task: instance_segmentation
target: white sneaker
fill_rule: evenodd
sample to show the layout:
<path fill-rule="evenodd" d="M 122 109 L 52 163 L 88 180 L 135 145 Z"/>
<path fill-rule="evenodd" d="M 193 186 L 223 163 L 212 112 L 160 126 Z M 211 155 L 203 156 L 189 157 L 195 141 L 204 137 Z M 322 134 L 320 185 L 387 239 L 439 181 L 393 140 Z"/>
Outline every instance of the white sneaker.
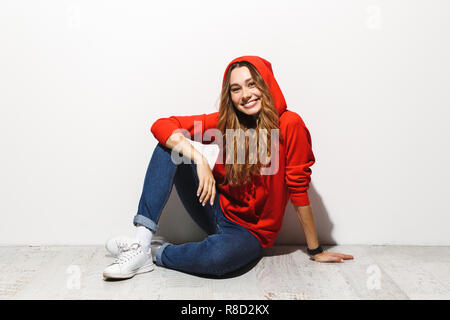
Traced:
<path fill-rule="evenodd" d="M 121 279 L 125 279 L 133 277 L 134 275 L 152 271 L 154 269 L 154 265 L 151 253 L 147 253 L 143 251 L 141 246 L 139 243 L 135 242 L 128 247 L 121 250 L 118 256 L 115 261 L 104 270 L 103 275 L 106 278 Z"/>
<path fill-rule="evenodd" d="M 123 236 L 117 236 L 107 240 L 105 247 L 108 252 L 115 257 L 117 257 L 122 250 L 128 247 L 133 243 L 137 241 L 136 240 L 129 237 Z"/>
<path fill-rule="evenodd" d="M 107 241 L 105 246 L 107 251 L 115 257 L 119 255 L 121 251 L 125 250 L 130 247 L 134 243 L 138 241 L 136 239 L 125 236 L 117 236 L 112 238 Z M 156 262 L 155 254 L 156 252 L 162 244 L 166 243 L 166 241 L 163 237 L 159 236 L 153 236 L 151 243 L 151 252 L 153 257 L 153 261 Z"/>

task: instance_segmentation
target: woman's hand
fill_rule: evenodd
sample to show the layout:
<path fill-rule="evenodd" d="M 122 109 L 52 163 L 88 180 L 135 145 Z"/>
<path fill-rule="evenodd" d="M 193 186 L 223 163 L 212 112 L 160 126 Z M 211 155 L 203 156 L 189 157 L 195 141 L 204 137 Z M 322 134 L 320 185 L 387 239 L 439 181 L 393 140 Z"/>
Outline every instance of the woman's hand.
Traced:
<path fill-rule="evenodd" d="M 324 251 L 322 252 L 311 256 L 311 259 L 318 262 L 338 262 L 342 264 L 343 260 L 353 259 L 353 256 L 351 255 L 333 252 L 328 252 Z"/>
<path fill-rule="evenodd" d="M 209 165 L 205 157 L 204 159 L 196 164 L 197 171 L 197 175 L 199 179 L 199 186 L 197 192 L 197 196 L 200 196 L 199 201 L 204 206 L 209 199 L 211 207 L 213 205 L 216 193 L 215 180 Z"/>

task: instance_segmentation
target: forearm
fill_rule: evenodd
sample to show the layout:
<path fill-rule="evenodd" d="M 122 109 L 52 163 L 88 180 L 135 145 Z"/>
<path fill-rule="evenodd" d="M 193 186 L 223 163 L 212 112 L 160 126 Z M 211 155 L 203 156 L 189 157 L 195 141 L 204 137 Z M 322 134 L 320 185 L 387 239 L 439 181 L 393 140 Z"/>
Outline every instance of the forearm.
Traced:
<path fill-rule="evenodd" d="M 296 212 L 301 224 L 305 234 L 306 242 L 307 240 L 307 245 L 309 249 L 313 249 L 317 248 L 319 244 L 316 231 L 314 217 L 312 210 L 311 205 L 302 206 L 298 206 L 294 205 Z"/>
<path fill-rule="evenodd" d="M 194 163 L 198 163 L 202 162 L 207 161 L 205 157 L 190 144 L 182 133 L 177 132 L 172 134 L 167 140 L 165 144 L 168 148 L 172 149 L 178 152 L 194 161 Z"/>

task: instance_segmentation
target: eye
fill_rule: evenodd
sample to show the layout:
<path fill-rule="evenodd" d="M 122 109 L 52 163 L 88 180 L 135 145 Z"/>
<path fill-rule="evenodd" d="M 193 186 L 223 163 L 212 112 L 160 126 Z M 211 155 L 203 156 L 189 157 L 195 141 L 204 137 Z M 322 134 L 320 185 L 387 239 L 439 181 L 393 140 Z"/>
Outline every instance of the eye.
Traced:
<path fill-rule="evenodd" d="M 255 86 L 255 82 L 250 82 L 249 85 L 253 86 L 254 84 Z"/>
<path fill-rule="evenodd" d="M 234 88 L 230 90 L 233 92 L 235 92 L 239 90 L 239 88 Z"/>

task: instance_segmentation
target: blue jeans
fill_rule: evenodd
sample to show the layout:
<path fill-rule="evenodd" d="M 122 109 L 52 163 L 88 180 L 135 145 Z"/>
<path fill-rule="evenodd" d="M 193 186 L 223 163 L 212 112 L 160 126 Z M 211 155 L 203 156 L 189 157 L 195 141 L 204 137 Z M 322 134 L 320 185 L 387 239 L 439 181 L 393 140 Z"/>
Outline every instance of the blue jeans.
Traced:
<path fill-rule="evenodd" d="M 219 203 L 219 193 L 216 189 L 216 196 L 211 207 L 209 199 L 203 207 L 196 194 L 199 184 L 195 163 L 186 157 L 182 163 L 176 164 L 172 159 L 171 154 L 172 150 L 159 143 L 153 152 L 146 174 L 142 194 L 139 202 L 138 211 L 133 220 L 133 225 L 142 225 L 155 232 L 157 231 L 159 218 L 172 190 L 174 184 L 178 194 L 185 208 L 192 218 L 208 235 L 205 239 L 199 242 L 191 242 L 177 245 L 169 243 L 162 245 L 156 253 L 156 265 L 189 273 L 220 276 L 239 269 L 257 259 L 261 254 L 262 248 L 258 239 L 245 228 L 225 217 Z"/>

